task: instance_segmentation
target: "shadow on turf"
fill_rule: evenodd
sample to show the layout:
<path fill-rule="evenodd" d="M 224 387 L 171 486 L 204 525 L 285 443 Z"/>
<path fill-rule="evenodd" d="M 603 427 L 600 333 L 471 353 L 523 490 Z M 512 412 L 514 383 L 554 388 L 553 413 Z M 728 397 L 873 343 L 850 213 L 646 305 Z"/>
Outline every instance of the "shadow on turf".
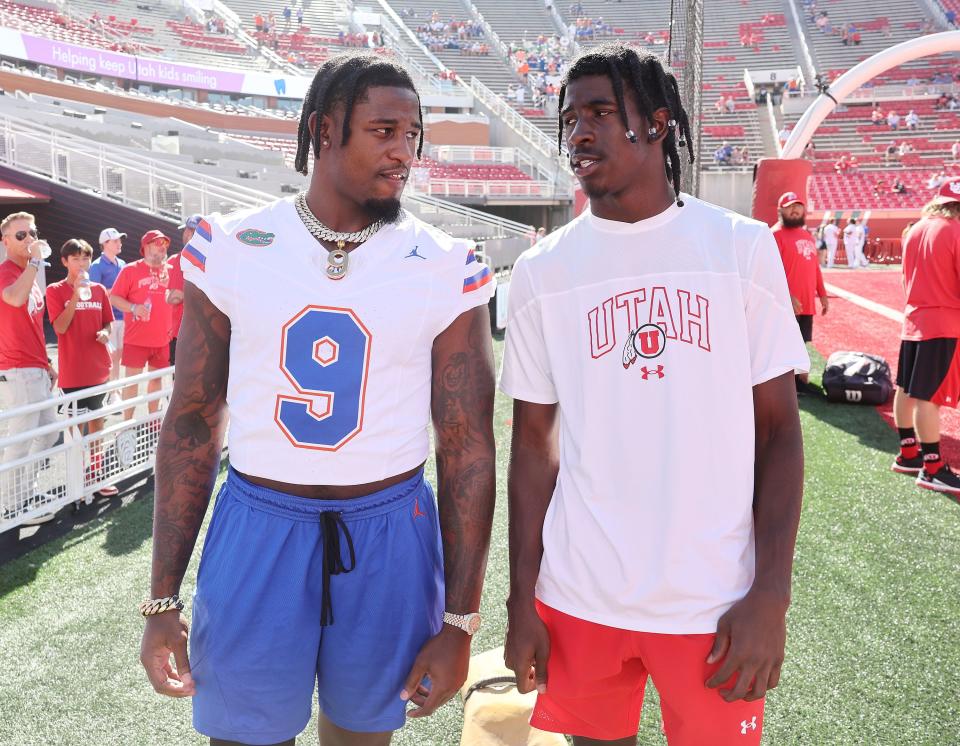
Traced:
<path fill-rule="evenodd" d="M 805 396 L 798 399 L 800 410 L 825 423 L 857 437 L 861 444 L 889 455 L 891 464 L 897 452 L 897 434 L 883 420 L 877 411 L 876 407 L 860 405 L 828 402 L 825 397 Z M 960 441 L 949 435 L 941 435 L 941 444 L 960 451 Z M 960 505 L 960 501 L 944 493 L 943 497 L 956 505 Z M 909 478 L 902 475 L 903 480 Z"/>
<path fill-rule="evenodd" d="M 89 505 L 81 505 L 78 509 L 69 505 L 59 510 L 54 521 L 34 527 L 15 529 L 0 534 L 0 567 L 35 551 L 33 563 L 19 563 L 18 573 L 10 572 L 8 568 L 0 574 L 0 598 L 15 588 L 33 581 L 41 565 L 50 557 L 63 550 L 67 544 L 81 541 L 95 533 L 104 532 L 103 546 L 109 555 L 118 556 L 134 551 L 151 537 L 152 527 L 149 516 L 129 514 L 129 518 L 116 513 L 121 507 L 153 495 L 153 475 L 146 479 L 141 476 L 117 484 L 121 494 L 113 498 L 97 498 Z"/>

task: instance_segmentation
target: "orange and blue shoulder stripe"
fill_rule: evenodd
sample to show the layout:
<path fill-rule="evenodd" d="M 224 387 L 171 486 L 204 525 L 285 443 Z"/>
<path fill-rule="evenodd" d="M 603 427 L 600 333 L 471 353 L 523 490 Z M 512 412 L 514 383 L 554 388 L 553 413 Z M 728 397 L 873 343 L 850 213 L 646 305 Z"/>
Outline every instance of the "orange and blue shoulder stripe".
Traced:
<path fill-rule="evenodd" d="M 464 294 L 475 290 L 489 283 L 493 278 L 490 268 L 482 264 L 477 258 L 473 249 L 470 249 L 467 254 L 466 265 L 476 264 L 479 269 L 475 274 L 464 279 L 463 290 Z"/>
<path fill-rule="evenodd" d="M 182 256 L 201 271 L 205 271 L 206 256 L 195 247 L 192 243 L 188 243 L 182 252 Z"/>

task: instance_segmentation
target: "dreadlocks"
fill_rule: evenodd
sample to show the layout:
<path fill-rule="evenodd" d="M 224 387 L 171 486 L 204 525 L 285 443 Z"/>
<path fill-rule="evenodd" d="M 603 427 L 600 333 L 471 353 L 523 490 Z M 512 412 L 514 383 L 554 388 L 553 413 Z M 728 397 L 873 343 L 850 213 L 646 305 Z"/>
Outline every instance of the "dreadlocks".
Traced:
<path fill-rule="evenodd" d="M 690 163 L 695 160 L 688 116 L 682 105 L 677 80 L 667 64 L 657 56 L 617 43 L 606 43 L 580 55 L 572 64 L 564 78 L 560 89 L 558 110 L 562 112 L 567 85 L 572 81 L 585 76 L 604 75 L 611 79 L 619 110 L 619 116 L 626 130 L 630 131 L 624 96 L 624 84 L 629 85 L 635 96 L 642 116 L 652 124 L 654 111 L 663 108 L 668 109 L 670 122 L 662 142 L 666 174 L 679 200 L 681 185 L 681 163 L 678 148 L 686 147 Z M 564 125 L 562 113 L 558 118 L 558 148 L 562 154 Z M 677 138 L 676 127 L 680 131 Z"/>
<path fill-rule="evenodd" d="M 295 160 L 295 169 L 305 176 L 308 172 L 308 156 L 312 150 L 314 158 L 318 157 L 320 149 L 320 117 L 331 113 L 338 103 L 344 103 L 344 110 L 341 145 L 347 144 L 351 132 L 350 121 L 355 103 L 362 100 L 369 88 L 380 86 L 406 88 L 417 94 L 419 108 L 419 95 L 407 71 L 395 63 L 371 54 L 358 53 L 338 55 L 327 60 L 317 71 L 304 100 L 298 131 L 298 147 Z M 318 116 L 312 139 L 309 128 L 309 118 L 314 112 Z M 423 142 L 423 133 L 421 130 L 416 157 L 421 157 Z M 422 106 L 419 113 L 422 120 Z"/>

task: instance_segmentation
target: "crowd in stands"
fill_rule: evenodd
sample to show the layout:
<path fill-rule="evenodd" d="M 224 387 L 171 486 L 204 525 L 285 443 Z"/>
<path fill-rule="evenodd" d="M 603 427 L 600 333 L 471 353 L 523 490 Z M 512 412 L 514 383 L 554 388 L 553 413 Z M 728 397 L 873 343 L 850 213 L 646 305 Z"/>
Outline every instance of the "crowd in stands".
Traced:
<path fill-rule="evenodd" d="M 532 93 L 532 104 L 535 109 L 543 109 L 547 101 L 556 101 L 558 96 L 560 81 L 566 69 L 566 61 L 569 55 L 569 43 L 567 39 L 558 35 L 540 35 L 535 39 L 509 44 L 509 57 L 514 69 Z M 512 91 L 508 91 L 508 98 L 512 98 L 521 107 L 525 105 L 526 93 L 522 86 L 512 87 Z"/>
<path fill-rule="evenodd" d="M 490 52 L 489 46 L 484 40 L 483 26 L 479 22 L 468 20 L 459 20 L 451 17 L 446 20 L 442 19 L 438 11 L 434 11 L 429 20 L 415 27 L 416 35 L 427 48 L 434 52 L 446 50 L 459 50 L 461 54 L 475 56 L 488 56 Z M 411 9 L 406 9 L 400 13 L 410 12 L 407 17 L 415 17 L 415 12 Z"/>
<path fill-rule="evenodd" d="M 119 257 L 126 234 L 110 226 L 99 235 L 100 256 L 94 259 L 94 250 L 86 240 L 72 237 L 61 246 L 58 260 L 67 271 L 67 277 L 42 291 L 38 276 L 42 271 L 45 243 L 38 237 L 39 231 L 33 214 L 18 212 L 7 216 L 0 225 L 7 260 L 0 264 L 0 368 L 5 372 L 0 381 L 0 404 L 5 409 L 19 408 L 57 396 L 56 386 L 66 394 L 92 389 L 122 376 L 127 378 L 170 366 L 175 361 L 176 343 L 182 318 L 184 286 L 179 254 L 167 256 L 172 241 L 159 230 L 149 230 L 140 240 L 141 259 L 127 264 Z M 5 473 L 5 493 L 12 500 L 32 498 L 30 476 L 25 467 Z M 13 433 L 27 432 L 57 419 L 55 411 L 32 412 L 7 421 L 6 428 Z M 10 463 L 51 445 L 27 440 L 6 448 L 0 454 L 0 463 Z M 57 336 L 57 365 L 47 358 L 43 327 L 44 311 Z M 86 477 L 89 484 L 103 480 L 101 461 L 94 441 Z M 80 411 L 97 411 L 105 406 L 105 393 L 80 397 L 77 403 Z M 194 214 L 181 226 L 183 246 L 187 245 L 203 218 Z M 103 417 L 88 422 L 87 433 L 99 432 L 103 425 Z M 137 384 L 123 388 L 123 401 L 137 397 Z M 162 383 L 158 377 L 147 384 L 147 393 L 159 391 Z M 102 496 L 117 495 L 117 488 L 105 485 L 98 493 Z M 146 403 L 149 413 L 159 412 L 159 400 Z M 124 419 L 133 419 L 133 407 L 124 411 Z M 0 510 L 15 509 L 16 505 L 5 504 Z"/>
<path fill-rule="evenodd" d="M 749 165 L 751 162 L 751 157 L 748 146 L 736 146 L 732 145 L 727 141 L 723 141 L 719 147 L 714 151 L 713 158 L 715 164 L 720 165 Z"/>

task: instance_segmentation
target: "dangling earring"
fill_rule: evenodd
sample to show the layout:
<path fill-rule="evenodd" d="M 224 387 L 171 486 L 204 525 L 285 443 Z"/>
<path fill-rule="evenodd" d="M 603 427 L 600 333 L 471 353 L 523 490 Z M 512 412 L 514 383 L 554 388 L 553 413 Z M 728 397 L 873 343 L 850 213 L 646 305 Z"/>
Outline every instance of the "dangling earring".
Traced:
<path fill-rule="evenodd" d="M 631 143 L 636 144 L 638 140 L 635 133 L 632 129 L 627 131 L 625 134 L 626 137 Z"/>
<path fill-rule="evenodd" d="M 648 129 L 648 141 L 652 142 L 657 139 L 657 130 L 654 126 Z"/>

